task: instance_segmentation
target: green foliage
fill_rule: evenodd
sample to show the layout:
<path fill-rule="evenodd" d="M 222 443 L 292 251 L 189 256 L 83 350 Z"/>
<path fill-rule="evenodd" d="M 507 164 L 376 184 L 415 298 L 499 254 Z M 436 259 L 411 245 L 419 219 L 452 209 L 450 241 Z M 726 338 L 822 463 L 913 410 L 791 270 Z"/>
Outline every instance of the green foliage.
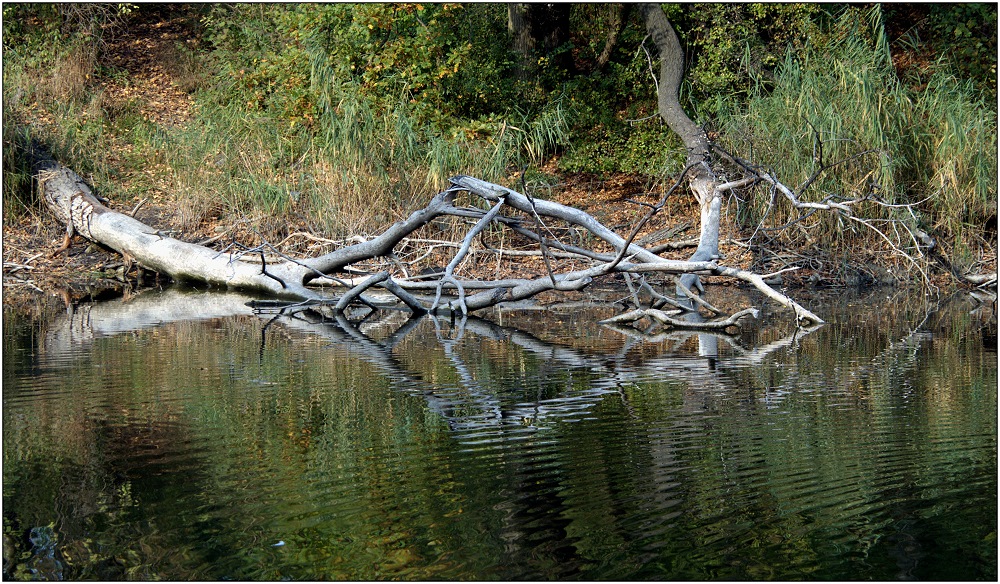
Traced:
<path fill-rule="evenodd" d="M 500 111 L 507 53 L 484 41 L 486 29 L 501 25 L 497 10 L 455 5 L 377 4 L 373 5 L 305 4 L 297 5 L 221 5 L 212 8 L 202 19 L 216 72 L 214 87 L 202 94 L 202 125 L 182 139 L 189 147 L 177 150 L 173 165 L 196 169 L 179 158 L 219 160 L 218 188 L 224 194 L 222 213 L 262 210 L 270 214 L 297 211 L 316 218 L 335 233 L 357 232 L 360 224 L 376 227 L 426 199 L 432 190 L 444 187 L 447 177 L 464 171 L 498 181 L 526 163 L 538 164 L 566 140 L 567 112 L 558 100 L 532 108 L 510 106 Z M 190 200 L 192 221 L 217 207 L 197 202 L 197 195 Z M 196 193 L 207 178 L 199 171 L 180 179 Z M 213 135 L 230 136 L 224 143 L 206 147 Z M 285 165 L 294 165 L 299 171 L 290 173 Z"/>
<path fill-rule="evenodd" d="M 99 52 L 105 48 L 105 36 L 108 31 L 122 27 L 136 5 L 126 3 L 112 4 L 90 3 L 8 3 L 3 5 L 3 52 L 14 51 L 20 60 L 30 67 L 50 65 L 55 58 L 82 44 L 90 46 L 92 51 Z"/>
<path fill-rule="evenodd" d="M 11 58 L 32 64 L 54 57 L 54 49 L 63 44 L 59 28 L 59 20 L 55 4 L 15 4 L 11 3 L 3 5 L 3 48 L 5 67 Z"/>
<path fill-rule="evenodd" d="M 560 169 L 570 172 L 589 172 L 610 173 L 626 171 L 652 176 L 664 176 L 674 174 L 684 168 L 683 145 L 664 125 L 658 117 L 631 123 L 627 122 L 615 124 L 611 127 L 601 126 L 593 128 L 579 145 L 570 149 L 559 161 Z"/>
<path fill-rule="evenodd" d="M 566 84 L 565 91 L 573 118 L 571 145 L 559 160 L 559 168 L 569 172 L 632 172 L 656 176 L 677 171 L 684 166 L 679 140 L 660 121 L 656 107 L 656 87 L 645 52 L 640 48 L 645 32 L 638 11 L 633 10 L 619 37 L 620 48 L 604 69 L 575 79 Z M 608 26 L 608 17 L 600 5 L 588 5 L 579 9 L 578 21 L 591 21 L 592 30 L 602 30 L 601 26 Z M 605 39 L 602 34 L 592 34 L 588 45 L 581 39 L 574 41 L 584 47 L 580 59 L 586 63 L 596 60 L 598 54 L 603 51 Z"/>
<path fill-rule="evenodd" d="M 997 8 L 995 4 L 983 3 L 963 3 L 941 4 L 885 4 L 886 27 L 893 44 L 893 57 L 902 80 L 916 88 L 922 88 L 929 77 L 936 72 L 948 73 L 963 81 L 970 81 L 978 92 L 982 92 L 988 102 L 997 100 Z"/>
<path fill-rule="evenodd" d="M 825 164 L 842 163 L 825 170 L 812 187 L 817 199 L 828 192 L 846 198 L 865 196 L 889 205 L 916 204 L 920 213 L 911 220 L 939 237 L 955 241 L 956 248 L 970 243 L 959 241 L 969 226 L 980 225 L 995 211 L 997 151 L 988 145 L 997 143 L 996 112 L 984 104 L 970 85 L 940 72 L 930 78 L 924 91 L 913 92 L 897 80 L 876 8 L 867 13 L 852 9 L 840 15 L 826 43 L 810 45 L 801 54 L 789 51 L 777 71 L 773 88 L 768 92 L 760 82 L 744 105 L 735 99 L 719 100 L 719 129 L 725 145 L 754 161 L 766 161 L 780 178 L 793 187 L 804 183 L 818 168 L 817 157 L 821 147 Z M 831 241 L 834 249 L 850 250 L 872 236 L 871 232 L 832 216 L 820 221 L 824 229 L 811 237 Z M 768 197 L 760 197 L 745 204 L 739 214 L 751 228 L 768 213 Z M 898 215 L 897 210 L 871 204 L 858 213 L 877 219 Z M 795 215 L 788 209 L 770 216 L 770 224 L 783 224 Z"/>
<path fill-rule="evenodd" d="M 950 3 L 950 4 L 930 4 L 929 26 L 931 34 L 931 41 L 938 49 L 938 53 L 946 58 L 959 78 L 971 80 L 979 90 L 984 92 L 988 101 L 996 100 L 997 93 L 997 5 L 993 3 Z"/>
<path fill-rule="evenodd" d="M 656 87 L 652 76 L 658 72 L 641 46 L 655 53 L 644 38 L 645 28 L 637 9 L 633 11 L 619 41 L 629 52 L 620 51 L 603 72 L 572 82 L 567 90 L 575 97 L 574 147 L 560 160 L 560 167 L 568 171 L 627 172 L 657 175 L 676 173 L 683 167 L 683 151 L 679 140 L 656 118 Z M 681 98 L 689 114 L 696 120 L 706 121 L 716 114 L 717 97 L 724 95 L 738 100 L 744 99 L 756 84 L 773 78 L 773 71 L 784 56 L 786 47 L 801 47 L 807 38 L 818 30 L 814 20 L 821 12 L 816 4 L 693 4 L 663 6 L 684 47 L 688 65 Z M 578 26 L 589 19 L 590 40 L 584 59 L 594 59 L 603 48 L 604 35 L 595 33 L 608 23 L 608 17 L 598 6 L 579 9 Z"/>
<path fill-rule="evenodd" d="M 323 78 L 342 93 L 349 91 L 381 110 L 392 110 L 400 101 L 409 103 L 413 114 L 420 123 L 434 123 L 439 129 L 454 126 L 456 117 L 476 117 L 514 106 L 513 92 L 503 80 L 510 61 L 507 49 L 486 40 L 505 33 L 496 9 L 452 4 L 300 4 L 296 5 L 224 5 L 216 7 L 204 18 L 207 39 L 215 46 L 224 88 L 254 111 L 269 111 L 299 123 L 313 123 L 318 95 L 332 88 L 316 84 L 316 67 L 321 65 L 330 71 Z M 467 13 L 476 12 L 475 20 Z"/>
<path fill-rule="evenodd" d="M 704 116 L 713 115 L 712 106 L 716 95 L 745 96 L 758 81 L 772 79 L 774 70 L 782 62 L 786 49 L 800 50 L 807 39 L 819 32 L 815 21 L 822 9 L 819 4 L 713 4 L 701 4 L 667 5 L 665 10 L 679 36 L 687 58 L 686 84 L 687 94 L 686 105 Z"/>

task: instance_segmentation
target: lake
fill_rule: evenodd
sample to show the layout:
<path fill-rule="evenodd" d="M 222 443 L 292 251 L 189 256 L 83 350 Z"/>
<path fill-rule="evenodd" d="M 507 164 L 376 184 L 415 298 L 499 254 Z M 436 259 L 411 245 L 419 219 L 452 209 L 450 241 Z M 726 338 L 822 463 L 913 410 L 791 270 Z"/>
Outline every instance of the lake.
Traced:
<path fill-rule="evenodd" d="M 760 321 L 722 335 L 596 325 L 615 310 L 582 302 L 545 311 L 522 308 L 485 312 L 482 319 L 408 319 L 406 314 L 386 310 L 363 321 L 253 313 L 242 295 L 171 289 L 78 306 L 51 319 L 29 318 L 5 309 L 3 328 L 3 491 L 4 579 L 348 580 L 707 580 L 997 580 L 997 361 L 995 296 L 962 292 L 941 299 L 899 290 L 807 292 L 792 294 L 829 324 L 797 331 L 786 312 L 766 304 Z M 721 306 L 743 307 L 761 301 L 750 292 L 713 286 L 707 298 Z"/>

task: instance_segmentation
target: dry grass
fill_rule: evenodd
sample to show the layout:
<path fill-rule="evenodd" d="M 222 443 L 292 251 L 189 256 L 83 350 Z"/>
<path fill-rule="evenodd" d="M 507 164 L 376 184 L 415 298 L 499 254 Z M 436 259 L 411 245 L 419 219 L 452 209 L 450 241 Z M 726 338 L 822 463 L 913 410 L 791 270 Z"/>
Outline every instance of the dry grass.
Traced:
<path fill-rule="evenodd" d="M 97 50 L 94 45 L 78 43 L 65 55 L 57 59 L 51 75 L 40 88 L 47 98 L 58 101 L 80 102 L 88 96 L 89 90 L 96 73 L 97 63 Z"/>

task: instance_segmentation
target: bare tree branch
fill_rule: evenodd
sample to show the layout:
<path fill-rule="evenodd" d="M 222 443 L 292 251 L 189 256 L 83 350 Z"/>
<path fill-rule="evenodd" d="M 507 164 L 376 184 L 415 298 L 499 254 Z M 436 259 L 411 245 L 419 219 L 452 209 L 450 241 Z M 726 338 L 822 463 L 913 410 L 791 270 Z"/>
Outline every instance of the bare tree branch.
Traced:
<path fill-rule="evenodd" d="M 625 239 L 584 211 L 535 197 L 465 175 L 453 178 L 453 187 L 433 197 L 428 205 L 370 239 L 360 241 L 315 258 L 297 259 L 285 256 L 266 241 L 252 248 L 236 242 L 221 252 L 176 240 L 134 219 L 103 206 L 74 172 L 51 161 L 41 183 L 52 211 L 80 234 L 127 254 L 141 265 L 179 280 L 195 280 L 226 287 L 253 290 L 274 297 L 292 298 L 326 305 L 331 303 L 336 314 L 358 301 L 374 311 L 376 305 L 362 294 L 376 285 L 394 295 L 415 314 L 460 312 L 464 314 L 506 302 L 523 300 L 549 290 L 564 291 L 583 290 L 594 278 L 615 272 L 724 275 L 748 281 L 781 304 L 795 310 L 796 319 L 819 323 L 823 320 L 771 288 L 756 274 L 719 265 L 714 259 L 706 261 L 683 261 L 666 259 L 633 242 L 639 230 L 635 228 Z M 551 247 L 579 253 L 591 266 L 564 271 L 550 262 L 544 275 L 536 278 L 483 281 L 460 279 L 454 273 L 470 252 L 473 239 L 494 223 Z M 359 272 L 351 264 L 395 256 L 397 246 L 410 241 L 414 232 L 435 218 L 449 214 L 478 218 L 476 224 L 467 232 L 457 250 L 443 273 L 430 281 L 397 280 L 386 269 L 363 280 L 340 279 L 334 274 L 339 271 Z M 571 246 L 556 240 L 549 221 L 563 221 L 598 238 L 615 249 L 614 255 Z M 493 205 L 488 211 L 455 208 L 453 199 L 462 190 Z M 538 230 L 521 230 L 518 221 L 502 214 L 504 207 L 534 216 Z M 346 285 L 350 288 L 334 302 L 308 283 Z M 427 303 L 406 290 L 435 290 L 435 298 Z M 662 207 L 666 199 L 680 183 L 679 179 L 658 205 L 653 206 L 640 226 Z M 457 297 L 444 299 L 444 290 L 457 290 Z M 700 298 L 698 303 L 716 313 L 720 312 Z M 662 306 L 667 298 L 658 294 L 654 301 Z M 553 239 L 540 235 L 543 228 Z M 466 290 L 481 290 L 468 296 Z M 555 260 L 551 252 L 540 251 Z"/>

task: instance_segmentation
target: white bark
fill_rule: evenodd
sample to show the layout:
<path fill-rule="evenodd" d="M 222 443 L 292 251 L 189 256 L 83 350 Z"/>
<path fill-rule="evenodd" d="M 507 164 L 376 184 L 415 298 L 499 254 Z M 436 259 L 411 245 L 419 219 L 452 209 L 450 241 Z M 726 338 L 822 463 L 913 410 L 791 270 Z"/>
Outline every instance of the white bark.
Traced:
<path fill-rule="evenodd" d="M 794 309 L 797 319 L 818 323 L 823 321 L 790 299 L 768 287 L 758 275 L 719 265 L 714 258 L 696 261 L 668 260 L 622 237 L 582 210 L 536 198 L 467 175 L 452 178 L 453 188 L 434 196 L 428 205 L 386 229 L 380 236 L 315 258 L 265 262 L 263 248 L 236 253 L 219 251 L 174 239 L 137 220 L 103 205 L 76 173 L 46 157 L 36 165 L 44 202 L 67 227 L 67 234 L 76 233 L 115 250 L 148 269 L 164 274 L 175 280 L 207 283 L 219 287 L 262 293 L 266 296 L 327 303 L 339 314 L 353 301 L 364 301 L 360 294 L 376 285 L 400 299 L 413 313 L 438 312 L 450 313 L 480 310 L 502 303 L 527 299 L 549 290 L 583 290 L 595 277 L 614 272 L 728 275 L 748 281 L 781 304 Z M 590 267 L 557 273 L 551 269 L 544 277 L 488 282 L 458 279 L 452 273 L 470 248 L 474 236 L 494 221 L 518 231 L 517 220 L 500 214 L 507 207 L 524 212 L 539 222 L 556 219 L 584 229 L 613 247 L 618 254 L 589 253 Z M 325 281 L 350 264 L 392 254 L 399 243 L 434 218 L 445 214 L 479 218 L 475 227 L 467 234 L 445 273 L 434 282 L 397 281 L 387 272 L 350 283 L 354 287 L 339 299 L 328 299 L 308 283 L 322 277 Z M 464 190 L 494 205 L 489 212 L 452 206 L 456 190 Z M 406 291 L 432 287 L 438 293 L 433 302 L 423 300 Z M 440 301 L 444 289 L 458 289 L 459 297 Z M 718 205 L 708 207 L 711 214 L 704 221 L 717 221 Z M 466 296 L 466 289 L 482 291 Z"/>
<path fill-rule="evenodd" d="M 683 141 L 687 150 L 687 166 L 689 170 L 689 185 L 700 206 L 701 229 L 698 247 L 690 259 L 694 261 L 709 261 L 719 257 L 720 218 L 722 190 L 711 167 L 710 146 L 706 132 L 691 120 L 679 102 L 678 95 L 683 76 L 684 60 L 683 50 L 673 28 L 659 4 L 640 4 L 639 8 L 645 19 L 647 30 L 659 53 L 660 71 L 657 93 L 659 114 L 667 124 Z M 678 280 L 685 288 L 703 290 L 702 283 L 696 275 L 689 274 Z"/>

